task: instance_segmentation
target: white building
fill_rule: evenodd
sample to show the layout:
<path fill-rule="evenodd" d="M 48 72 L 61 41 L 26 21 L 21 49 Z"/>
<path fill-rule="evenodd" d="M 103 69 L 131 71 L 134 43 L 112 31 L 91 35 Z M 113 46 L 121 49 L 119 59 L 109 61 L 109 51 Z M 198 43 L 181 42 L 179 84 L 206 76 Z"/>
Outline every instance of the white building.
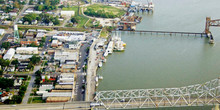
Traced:
<path fill-rule="evenodd" d="M 81 45 L 81 40 L 80 42 L 74 41 L 76 42 L 69 42 L 68 44 L 68 48 L 71 49 L 79 49 Z"/>
<path fill-rule="evenodd" d="M 5 31 L 4 29 L 0 29 L 0 35 L 2 35 L 6 32 Z"/>
<path fill-rule="evenodd" d="M 61 13 L 61 16 L 67 16 L 65 17 L 69 16 L 70 17 L 75 15 L 75 11 L 61 11 L 60 15 Z"/>
<path fill-rule="evenodd" d="M 71 85 L 74 83 L 74 74 L 72 73 L 63 73 L 59 75 L 58 78 L 57 82 L 61 85 L 66 85 L 64 84 Z"/>
<path fill-rule="evenodd" d="M 17 47 L 16 49 L 16 53 L 19 54 L 38 54 L 38 47 Z"/>
<path fill-rule="evenodd" d="M 72 92 L 49 92 L 47 93 L 43 93 L 43 94 L 42 98 L 45 99 L 48 97 L 71 97 L 72 96 Z"/>
<path fill-rule="evenodd" d="M 55 51 L 54 58 L 56 61 L 60 61 L 61 63 L 65 63 L 66 61 L 70 61 L 77 62 L 78 60 L 78 52 L 74 52 L 60 51 Z"/>
<path fill-rule="evenodd" d="M 14 48 L 10 48 L 4 56 L 3 59 L 6 60 L 6 59 L 11 60 L 15 53 L 15 49 Z"/>
<path fill-rule="evenodd" d="M 14 58 L 20 61 L 28 60 L 34 55 L 26 55 L 16 54 L 15 53 Z"/>

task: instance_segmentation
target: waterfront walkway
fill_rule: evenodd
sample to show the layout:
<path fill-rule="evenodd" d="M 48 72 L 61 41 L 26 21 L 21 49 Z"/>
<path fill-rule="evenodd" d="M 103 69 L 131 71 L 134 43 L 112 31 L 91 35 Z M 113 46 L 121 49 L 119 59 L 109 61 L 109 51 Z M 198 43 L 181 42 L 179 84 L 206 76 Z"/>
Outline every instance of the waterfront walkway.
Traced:
<path fill-rule="evenodd" d="M 96 80 L 95 82 L 96 73 L 98 62 L 96 52 L 94 49 L 95 46 L 98 41 L 99 40 L 95 40 L 91 46 L 90 49 L 89 54 L 89 58 L 87 66 L 88 67 L 87 70 L 87 76 L 86 83 L 87 81 L 86 92 L 86 99 L 84 100 L 89 101 L 93 100 L 95 94 Z"/>

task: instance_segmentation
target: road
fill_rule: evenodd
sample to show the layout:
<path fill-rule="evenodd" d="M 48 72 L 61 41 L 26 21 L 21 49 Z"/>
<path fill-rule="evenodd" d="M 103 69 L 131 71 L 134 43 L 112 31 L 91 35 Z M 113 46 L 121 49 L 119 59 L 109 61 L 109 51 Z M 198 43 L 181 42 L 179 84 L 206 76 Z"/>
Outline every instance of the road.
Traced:
<path fill-rule="evenodd" d="M 34 71 L 33 69 L 33 74 L 31 75 L 31 79 L 28 86 L 24 97 L 22 101 L 22 104 L 27 104 L 29 98 L 30 96 L 31 91 L 32 93 L 32 88 L 34 84 L 35 78 L 35 74 L 34 73 L 39 70 L 41 66 L 35 66 Z"/>
<path fill-rule="evenodd" d="M 90 102 L 73 102 L 69 103 L 46 103 L 30 104 L 26 104 L 10 105 L 1 105 L 0 110 L 81 110 L 79 109 L 83 110 L 88 109 L 86 110 L 90 109 Z"/>
<path fill-rule="evenodd" d="M 0 47 L 2 44 L 2 43 L 6 41 L 8 37 L 12 36 L 12 34 L 5 34 L 1 40 L 0 43 Z"/>
<path fill-rule="evenodd" d="M 27 0 L 26 3 L 23 8 L 19 13 L 19 14 L 16 18 L 14 22 L 14 25 L 16 25 L 16 24 L 26 9 L 30 7 L 34 7 L 34 5 L 29 5 L 29 0 Z"/>
<path fill-rule="evenodd" d="M 87 43 L 85 43 L 84 45 L 83 43 L 83 47 L 82 45 L 80 49 L 81 56 L 79 62 L 80 60 L 79 67 L 80 67 L 79 74 L 77 74 L 77 83 L 78 85 L 77 96 L 76 100 L 79 101 L 83 101 L 85 98 L 85 91 L 83 94 L 82 90 L 82 87 L 83 83 L 82 85 L 83 79 L 85 82 L 84 74 L 82 73 L 84 73 L 82 69 L 82 68 L 84 64 L 84 62 L 87 57 L 87 52 L 86 51 L 87 47 L 91 46 Z"/>

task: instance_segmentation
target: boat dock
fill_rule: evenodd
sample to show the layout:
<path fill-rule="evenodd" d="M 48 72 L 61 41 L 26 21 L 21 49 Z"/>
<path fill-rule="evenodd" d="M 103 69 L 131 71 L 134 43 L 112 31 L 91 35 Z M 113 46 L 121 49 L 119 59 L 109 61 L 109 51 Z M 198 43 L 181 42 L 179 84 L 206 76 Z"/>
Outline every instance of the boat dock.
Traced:
<path fill-rule="evenodd" d="M 164 31 L 154 31 L 140 30 L 131 31 L 123 30 L 115 30 L 118 31 L 130 32 L 143 33 L 158 34 L 170 35 L 170 36 L 174 35 L 189 36 L 194 36 L 207 37 L 207 34 L 206 33 L 202 33 L 190 32 L 178 32 Z"/>

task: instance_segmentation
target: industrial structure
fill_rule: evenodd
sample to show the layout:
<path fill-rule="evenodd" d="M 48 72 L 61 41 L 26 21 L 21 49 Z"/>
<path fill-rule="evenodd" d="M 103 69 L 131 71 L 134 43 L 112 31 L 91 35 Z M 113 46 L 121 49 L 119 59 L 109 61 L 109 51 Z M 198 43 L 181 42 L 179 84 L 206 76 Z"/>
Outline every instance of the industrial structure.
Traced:
<path fill-rule="evenodd" d="M 101 91 L 97 92 L 95 98 L 96 103 L 100 105 L 99 106 L 95 106 L 95 108 L 116 109 L 121 109 L 142 108 L 151 108 L 166 107 L 170 107 L 191 106 L 197 106 L 212 105 L 219 104 L 220 102 L 220 78 L 215 79 L 202 84 L 191 85 L 189 86 L 177 88 L 169 88 L 147 89 L 125 90 L 121 90 Z"/>
<path fill-rule="evenodd" d="M 14 25 L 14 41 L 20 42 L 19 32 L 18 31 L 18 26 L 16 25 Z"/>
<path fill-rule="evenodd" d="M 212 21 L 210 17 L 206 17 L 206 21 L 205 32 L 208 36 L 209 38 L 210 36 L 210 43 L 214 43 L 214 39 L 210 31 L 210 26 L 219 27 L 220 27 L 220 19 L 213 20 Z"/>

